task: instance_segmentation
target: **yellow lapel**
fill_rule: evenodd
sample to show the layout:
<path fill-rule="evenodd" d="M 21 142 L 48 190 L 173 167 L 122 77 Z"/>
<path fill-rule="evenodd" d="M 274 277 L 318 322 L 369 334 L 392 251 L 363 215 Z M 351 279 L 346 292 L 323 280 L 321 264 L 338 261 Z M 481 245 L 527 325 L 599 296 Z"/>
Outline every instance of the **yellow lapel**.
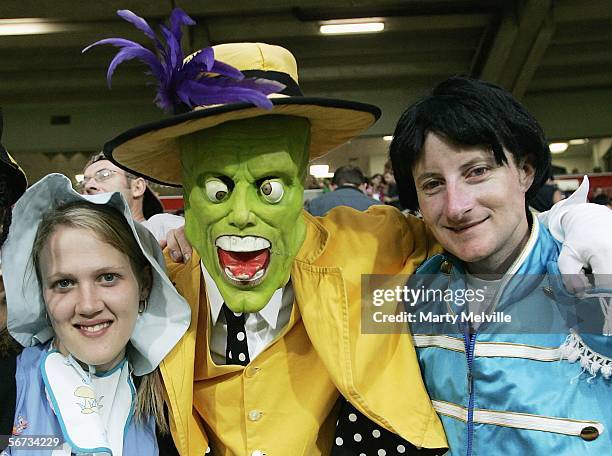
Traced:
<path fill-rule="evenodd" d="M 174 439 L 181 454 L 188 455 L 191 439 L 190 432 L 190 422 L 193 418 L 193 387 L 195 348 L 197 334 L 197 323 L 199 315 L 199 297 L 200 293 L 199 276 L 199 258 L 194 254 L 190 263 L 186 264 L 173 263 L 170 258 L 166 256 L 166 262 L 169 274 L 178 291 L 189 303 L 191 310 L 191 324 L 184 336 L 174 348 L 166 357 L 160 365 L 161 371 L 168 397 L 171 419 L 171 428 Z"/>
<path fill-rule="evenodd" d="M 294 262 L 291 277 L 298 307 L 305 327 L 311 342 L 336 383 L 340 382 L 345 386 L 350 385 L 349 310 L 345 281 L 340 268 L 321 266 L 316 265 L 317 260 L 323 253 L 330 237 L 329 233 L 319 221 L 305 212 L 304 214 L 307 224 L 307 236 Z M 338 384 L 341 390 L 347 390 Z"/>

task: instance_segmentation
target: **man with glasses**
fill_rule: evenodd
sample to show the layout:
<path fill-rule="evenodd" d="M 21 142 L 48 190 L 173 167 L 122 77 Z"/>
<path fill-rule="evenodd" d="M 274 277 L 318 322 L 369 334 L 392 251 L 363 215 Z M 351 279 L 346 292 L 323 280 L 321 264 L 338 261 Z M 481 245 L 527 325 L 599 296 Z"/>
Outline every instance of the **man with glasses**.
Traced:
<path fill-rule="evenodd" d="M 147 184 L 145 179 L 126 172 L 107 160 L 102 152 L 92 156 L 85 166 L 83 179 L 79 184 L 79 192 L 83 194 L 94 194 L 108 192 L 120 192 L 126 200 L 130 208 L 134 220 L 140 223 L 150 230 L 159 241 L 165 241 L 168 230 L 179 228 L 184 224 L 184 219 L 179 216 L 164 213 L 162 204 Z"/>

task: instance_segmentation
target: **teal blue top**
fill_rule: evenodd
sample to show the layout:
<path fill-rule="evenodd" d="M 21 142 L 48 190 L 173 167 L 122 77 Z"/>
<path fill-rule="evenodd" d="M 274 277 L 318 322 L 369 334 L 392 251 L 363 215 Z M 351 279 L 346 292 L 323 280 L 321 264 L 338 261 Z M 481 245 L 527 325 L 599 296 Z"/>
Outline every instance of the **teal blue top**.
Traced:
<path fill-rule="evenodd" d="M 564 290 L 557 265 L 560 246 L 546 229 L 535 221 L 529 241 L 493 299 L 493 321 L 481 324 L 475 332 L 466 321 L 442 325 L 415 322 L 411 327 L 420 364 L 427 389 L 444 425 L 450 448 L 449 455 L 546 455 L 564 456 L 612 454 L 612 337 L 602 336 L 603 318 L 597 297 L 579 300 Z M 426 261 L 409 282 L 409 286 L 446 290 L 466 289 L 464 264 L 450 255 L 442 253 Z M 460 315 L 465 308 L 454 302 L 420 302 L 406 310 L 426 313 Z M 612 296 L 612 290 L 593 290 L 604 295 Z M 589 317 L 586 323 L 580 319 L 581 313 Z M 501 321 L 506 314 L 513 322 Z"/>

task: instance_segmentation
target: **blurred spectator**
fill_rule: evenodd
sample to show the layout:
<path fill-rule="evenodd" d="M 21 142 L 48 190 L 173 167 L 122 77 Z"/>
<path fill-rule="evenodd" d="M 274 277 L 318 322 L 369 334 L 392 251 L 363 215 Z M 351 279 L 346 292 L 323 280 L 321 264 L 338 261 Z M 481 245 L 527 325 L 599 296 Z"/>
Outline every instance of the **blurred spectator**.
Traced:
<path fill-rule="evenodd" d="M 364 175 L 360 168 L 352 165 L 347 165 L 337 169 L 332 180 L 330 187 L 332 191 L 322 195 L 310 201 L 308 210 L 312 215 L 319 216 L 325 215 L 328 211 L 337 206 L 347 206 L 352 207 L 358 210 L 365 210 L 372 205 L 379 204 L 378 201 L 365 195 L 366 180 Z"/>
<path fill-rule="evenodd" d="M 322 189 L 323 193 L 328 193 L 332 191 L 334 190 L 331 187 L 332 184 L 330 179 L 328 178 L 324 178 L 322 181 Z"/>
<path fill-rule="evenodd" d="M 89 195 L 108 192 L 120 192 L 126 199 L 134 220 L 139 222 L 152 232 L 158 241 L 166 241 L 167 231 L 181 227 L 184 223 L 183 217 L 164 213 L 162 203 L 150 188 L 144 178 L 135 176 L 121 169 L 108 160 L 101 152 L 90 158 L 84 169 L 84 178 L 79 184 L 80 193 Z"/>
<path fill-rule="evenodd" d="M 390 172 L 391 173 L 393 173 L 393 169 L 391 160 L 387 160 L 385 163 L 384 168 L 383 175 Z"/>
<path fill-rule="evenodd" d="M 322 189 L 323 187 L 323 183 L 317 178 L 311 174 L 308 174 L 306 178 L 305 188 L 308 189 Z"/>
<path fill-rule="evenodd" d="M 528 202 L 531 207 L 539 212 L 543 212 L 548 210 L 556 203 L 563 199 L 563 196 L 554 181 L 554 177 L 550 175 L 546 182 Z"/>
<path fill-rule="evenodd" d="M 606 193 L 603 188 L 599 187 L 598 187 L 594 189 L 593 194 L 591 198 L 591 202 L 597 204 L 604 205 L 608 205 L 609 203 L 609 199 Z"/>
<path fill-rule="evenodd" d="M 384 172 L 384 180 L 387 187 L 384 196 L 382 200 L 385 204 L 391 205 L 401 210 L 403 210 L 399 200 L 399 196 L 397 186 L 392 169 Z"/>
<path fill-rule="evenodd" d="M 384 194 L 384 180 L 383 175 L 378 173 L 373 175 L 369 180 L 369 183 L 366 188 L 366 194 L 372 198 L 381 201 Z"/>
<path fill-rule="evenodd" d="M 107 192 L 120 192 L 125 198 L 129 205 L 134 221 L 142 222 L 159 213 L 163 213 L 163 207 L 160 201 L 148 186 L 144 178 L 132 175 L 119 168 L 107 159 L 101 152 L 91 157 L 84 169 L 84 178 L 79 184 L 80 193 L 89 195 Z"/>

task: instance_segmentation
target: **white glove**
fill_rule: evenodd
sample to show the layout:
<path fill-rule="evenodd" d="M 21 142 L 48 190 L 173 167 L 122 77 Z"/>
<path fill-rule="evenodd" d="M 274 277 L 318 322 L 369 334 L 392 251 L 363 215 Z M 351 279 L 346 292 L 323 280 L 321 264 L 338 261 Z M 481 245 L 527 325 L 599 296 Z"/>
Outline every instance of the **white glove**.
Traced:
<path fill-rule="evenodd" d="M 590 286 L 583 273 L 583 268 L 590 269 L 594 275 L 596 286 L 611 288 L 612 282 L 612 210 L 602 205 L 586 203 L 589 185 L 586 175 L 581 185 L 570 197 L 554 205 L 550 211 L 540 214 L 539 221 L 547 226 L 552 235 L 563 244 L 558 263 L 560 271 L 564 276 L 564 281 L 569 292 L 579 292 Z"/>

